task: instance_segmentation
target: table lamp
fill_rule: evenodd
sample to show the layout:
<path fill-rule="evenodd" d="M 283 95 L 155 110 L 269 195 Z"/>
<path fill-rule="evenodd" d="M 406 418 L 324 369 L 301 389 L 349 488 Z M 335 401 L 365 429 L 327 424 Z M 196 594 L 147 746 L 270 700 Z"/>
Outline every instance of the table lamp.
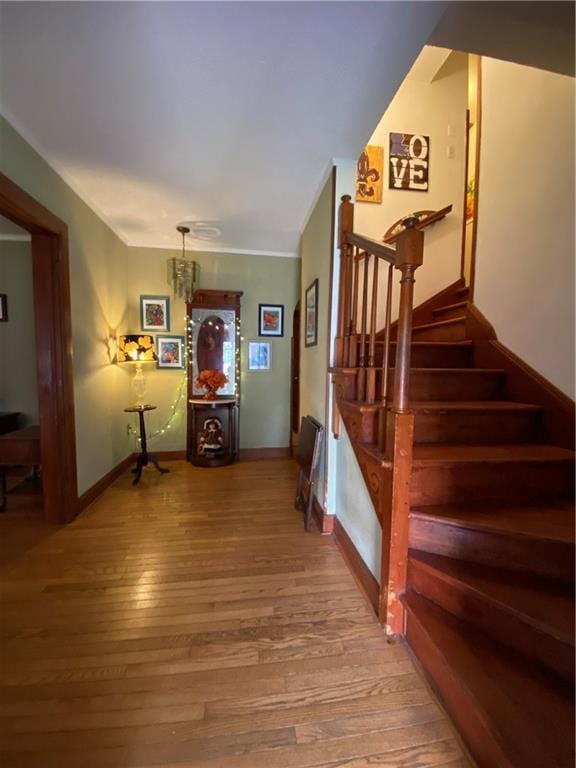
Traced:
<path fill-rule="evenodd" d="M 155 353 L 153 337 L 149 335 L 135 334 L 128 334 L 119 336 L 117 359 L 118 363 L 132 363 L 136 365 L 136 369 L 132 382 L 132 386 L 136 399 L 135 406 L 142 407 L 144 404 L 144 397 L 146 389 L 146 383 L 142 367 L 143 363 L 158 361 Z"/>

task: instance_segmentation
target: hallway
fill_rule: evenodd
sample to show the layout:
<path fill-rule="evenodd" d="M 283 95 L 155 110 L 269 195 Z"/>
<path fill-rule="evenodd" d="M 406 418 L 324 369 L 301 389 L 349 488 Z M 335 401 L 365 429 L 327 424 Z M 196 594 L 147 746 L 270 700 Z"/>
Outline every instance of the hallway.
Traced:
<path fill-rule="evenodd" d="M 196 768 L 358 768 L 380 765 L 390 768 L 470 768 L 452 728 L 401 645 L 389 645 L 331 537 L 304 533 L 300 514 L 292 508 L 296 468 L 291 460 L 275 459 L 202 471 L 182 462 L 170 462 L 171 474 L 146 473 L 136 489 L 127 472 L 69 527 L 44 527 L 32 514 L 16 504 L 0 517 L 1 599 L 0 764 L 5 768 L 129 768 L 192 766 Z"/>

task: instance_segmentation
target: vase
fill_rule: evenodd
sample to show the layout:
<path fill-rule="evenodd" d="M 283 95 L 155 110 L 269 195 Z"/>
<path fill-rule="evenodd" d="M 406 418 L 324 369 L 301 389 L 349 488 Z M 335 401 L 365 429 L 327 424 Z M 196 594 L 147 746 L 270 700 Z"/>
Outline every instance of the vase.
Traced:
<path fill-rule="evenodd" d="M 205 400 L 216 400 L 217 398 L 217 390 L 213 388 L 208 387 L 204 386 L 206 391 L 204 397 Z"/>

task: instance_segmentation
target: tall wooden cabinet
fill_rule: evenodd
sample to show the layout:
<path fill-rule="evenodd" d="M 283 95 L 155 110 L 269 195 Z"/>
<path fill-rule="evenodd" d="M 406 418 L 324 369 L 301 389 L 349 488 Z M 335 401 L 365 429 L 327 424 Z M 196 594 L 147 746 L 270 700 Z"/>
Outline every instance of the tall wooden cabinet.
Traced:
<path fill-rule="evenodd" d="M 239 447 L 240 361 L 240 291 L 200 290 L 195 291 L 191 302 L 187 304 L 187 320 L 189 344 L 189 353 L 187 362 L 188 386 L 187 460 L 198 466 L 220 466 L 231 463 L 238 457 Z M 196 379 L 199 373 L 207 369 L 222 371 L 228 378 L 228 384 L 219 390 L 216 400 L 204 400 L 204 390 L 196 386 Z"/>

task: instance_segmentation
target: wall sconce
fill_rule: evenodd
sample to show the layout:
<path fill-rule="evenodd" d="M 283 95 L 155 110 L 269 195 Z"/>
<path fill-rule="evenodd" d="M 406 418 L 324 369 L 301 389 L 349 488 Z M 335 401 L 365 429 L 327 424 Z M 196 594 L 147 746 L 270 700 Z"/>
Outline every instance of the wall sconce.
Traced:
<path fill-rule="evenodd" d="M 136 399 L 136 406 L 141 408 L 144 404 L 144 397 L 146 389 L 146 383 L 143 371 L 142 364 L 158 361 L 154 347 L 154 339 L 151 335 L 129 334 L 119 336 L 117 358 L 119 363 L 131 363 L 136 365 L 136 369 L 132 382 L 132 386 Z"/>

